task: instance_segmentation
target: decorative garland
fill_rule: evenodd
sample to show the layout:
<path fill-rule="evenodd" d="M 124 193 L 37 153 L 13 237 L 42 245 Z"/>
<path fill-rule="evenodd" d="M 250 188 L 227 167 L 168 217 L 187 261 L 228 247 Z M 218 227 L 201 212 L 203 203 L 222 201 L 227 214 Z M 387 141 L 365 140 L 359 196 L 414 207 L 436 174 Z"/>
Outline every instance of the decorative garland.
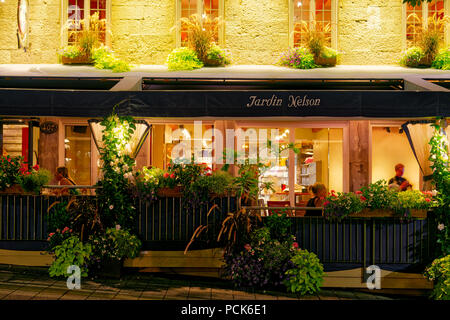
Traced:
<path fill-rule="evenodd" d="M 431 124 L 435 129 L 434 133 L 429 143 L 431 147 L 429 160 L 432 162 L 431 168 L 433 169 L 433 179 L 436 187 L 439 204 L 434 210 L 438 224 L 437 242 L 441 247 L 441 255 L 444 256 L 450 254 L 449 225 L 450 227 L 450 188 L 449 155 L 448 143 L 444 131 L 444 119 L 441 123 Z"/>

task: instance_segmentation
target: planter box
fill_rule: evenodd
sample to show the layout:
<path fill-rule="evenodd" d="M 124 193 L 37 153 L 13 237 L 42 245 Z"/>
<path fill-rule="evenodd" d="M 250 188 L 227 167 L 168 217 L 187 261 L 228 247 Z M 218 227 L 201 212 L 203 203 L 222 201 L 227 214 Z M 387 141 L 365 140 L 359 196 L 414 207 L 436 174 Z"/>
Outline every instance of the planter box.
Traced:
<path fill-rule="evenodd" d="M 123 264 L 123 260 L 109 259 L 102 263 L 101 268 L 98 274 L 100 277 L 109 278 L 120 279 L 122 272 Z"/>
<path fill-rule="evenodd" d="M 71 58 L 63 56 L 61 57 L 62 59 L 62 64 L 93 64 L 93 61 L 90 56 L 86 55 L 82 55 L 74 58 Z"/>
<path fill-rule="evenodd" d="M 367 208 L 358 213 L 353 213 L 348 216 L 352 217 L 398 217 L 398 214 L 395 213 L 394 210 L 388 209 L 369 209 L 368 210 Z M 411 214 L 411 217 L 418 218 L 426 218 L 427 216 L 427 210 L 423 209 L 420 210 L 416 209 L 412 209 L 410 210 Z"/>
<path fill-rule="evenodd" d="M 314 57 L 314 60 L 315 64 L 325 66 L 335 66 L 337 62 L 337 58 L 336 57 L 328 58 L 320 57 L 320 56 L 318 57 Z"/>
<path fill-rule="evenodd" d="M 223 62 L 221 60 L 209 59 L 205 59 L 204 64 L 204 66 L 209 67 L 217 67 L 224 66 Z"/>
<path fill-rule="evenodd" d="M 32 192 L 28 192 L 24 191 L 20 185 L 16 184 L 17 185 L 14 185 L 1 191 L 0 190 L 0 194 L 8 194 L 29 195 L 36 195 L 36 194 Z"/>
<path fill-rule="evenodd" d="M 166 188 L 168 187 L 162 188 L 160 188 L 157 193 L 158 196 L 163 197 L 181 197 L 182 195 L 182 189 L 184 189 L 180 186 L 177 186 L 173 188 Z"/>

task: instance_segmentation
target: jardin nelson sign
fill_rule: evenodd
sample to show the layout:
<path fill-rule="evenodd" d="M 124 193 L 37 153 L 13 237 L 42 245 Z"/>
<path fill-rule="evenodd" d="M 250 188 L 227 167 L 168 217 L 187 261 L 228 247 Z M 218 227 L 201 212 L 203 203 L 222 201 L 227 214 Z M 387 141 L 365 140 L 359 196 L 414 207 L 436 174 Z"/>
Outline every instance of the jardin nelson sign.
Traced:
<path fill-rule="evenodd" d="M 284 102 L 283 98 L 274 94 L 269 98 L 262 98 L 256 95 L 249 96 L 249 102 L 245 105 L 249 108 L 254 107 L 282 107 Z M 320 106 L 321 102 L 321 98 L 311 98 L 306 94 L 302 96 L 289 95 L 287 105 L 290 108 L 307 107 L 311 107 Z"/>

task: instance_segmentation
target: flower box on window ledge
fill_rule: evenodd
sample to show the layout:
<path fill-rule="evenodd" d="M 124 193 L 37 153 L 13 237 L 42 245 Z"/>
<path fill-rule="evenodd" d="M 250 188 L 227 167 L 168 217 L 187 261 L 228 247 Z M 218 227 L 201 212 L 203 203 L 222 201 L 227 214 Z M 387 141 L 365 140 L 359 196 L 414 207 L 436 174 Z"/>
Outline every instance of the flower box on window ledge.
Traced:
<path fill-rule="evenodd" d="M 337 62 L 337 58 L 335 57 L 331 57 L 327 58 L 319 56 L 318 57 L 314 57 L 314 63 L 318 65 L 325 66 L 335 66 Z"/>
<path fill-rule="evenodd" d="M 28 192 L 24 190 L 23 189 L 19 184 L 15 184 L 8 188 L 6 188 L 0 191 L 0 194 L 4 194 L 21 195 L 36 195 L 36 194 L 32 192 Z"/>
<path fill-rule="evenodd" d="M 92 58 L 88 55 L 84 54 L 86 55 L 81 55 L 73 58 L 69 57 L 62 56 L 62 64 L 84 64 L 86 65 L 93 64 L 93 62 Z"/>
<path fill-rule="evenodd" d="M 183 188 L 182 186 L 175 186 L 174 188 L 170 188 L 166 187 L 160 188 L 157 193 L 159 195 L 157 196 L 166 197 L 181 197 Z"/>
<path fill-rule="evenodd" d="M 353 213 L 348 216 L 353 217 L 400 217 L 400 215 L 393 210 L 391 209 L 370 209 L 366 208 L 361 211 L 362 212 L 354 213 Z M 410 217 L 417 218 L 426 218 L 427 216 L 427 210 L 425 209 L 410 209 Z"/>

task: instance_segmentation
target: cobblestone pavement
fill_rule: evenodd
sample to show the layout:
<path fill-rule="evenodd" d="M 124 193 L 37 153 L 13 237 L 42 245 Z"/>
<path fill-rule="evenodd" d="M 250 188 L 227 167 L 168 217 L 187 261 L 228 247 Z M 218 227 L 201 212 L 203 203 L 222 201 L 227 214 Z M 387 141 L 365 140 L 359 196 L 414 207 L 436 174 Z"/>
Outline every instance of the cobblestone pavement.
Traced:
<path fill-rule="evenodd" d="M 18 270 L 13 270 L 6 268 L 0 268 L 0 300 L 389 300 L 393 299 L 382 295 L 360 292 L 356 290 L 331 290 L 323 289 L 319 295 L 301 297 L 293 294 L 271 291 L 249 291 L 235 290 L 228 282 L 215 279 L 209 279 L 173 276 L 165 276 L 158 274 L 135 273 L 124 275 L 120 280 L 108 279 L 83 279 L 79 290 L 68 290 L 65 280 L 56 280 L 49 277 L 45 269 L 37 271 L 24 269 Z"/>

